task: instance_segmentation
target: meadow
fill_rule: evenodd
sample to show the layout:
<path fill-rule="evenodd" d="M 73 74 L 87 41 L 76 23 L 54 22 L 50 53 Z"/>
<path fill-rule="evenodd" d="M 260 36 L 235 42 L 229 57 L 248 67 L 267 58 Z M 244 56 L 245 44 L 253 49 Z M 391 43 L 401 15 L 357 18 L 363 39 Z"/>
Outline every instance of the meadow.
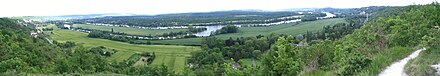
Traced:
<path fill-rule="evenodd" d="M 123 42 L 113 41 L 105 39 L 93 38 L 91 38 L 87 37 L 87 33 L 86 33 L 70 30 L 54 29 L 54 34 L 50 36 L 53 39 L 61 42 L 72 41 L 85 46 L 88 47 L 105 46 L 105 47 L 118 50 L 115 54 L 108 58 L 108 61 L 115 61 L 119 62 L 124 60 L 128 58 L 132 55 L 136 53 L 148 52 L 152 53 L 154 52 L 157 58 L 153 61 L 152 65 L 161 65 L 163 64 L 170 67 L 177 71 L 182 71 L 186 64 L 185 62 L 187 57 L 191 56 L 191 52 L 194 52 L 200 50 L 200 47 L 190 46 L 165 45 L 145 45 L 131 44 Z"/>

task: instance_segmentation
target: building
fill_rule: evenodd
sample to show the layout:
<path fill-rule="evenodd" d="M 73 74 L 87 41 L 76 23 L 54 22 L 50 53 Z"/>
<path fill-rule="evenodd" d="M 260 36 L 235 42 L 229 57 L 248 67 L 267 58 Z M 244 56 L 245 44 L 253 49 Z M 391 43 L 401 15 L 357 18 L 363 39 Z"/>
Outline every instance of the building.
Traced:
<path fill-rule="evenodd" d="M 63 27 L 67 29 L 71 29 L 71 26 L 73 25 L 64 24 Z"/>
<path fill-rule="evenodd" d="M 33 37 L 37 37 L 38 35 L 38 33 L 34 31 L 31 31 L 30 35 Z"/>

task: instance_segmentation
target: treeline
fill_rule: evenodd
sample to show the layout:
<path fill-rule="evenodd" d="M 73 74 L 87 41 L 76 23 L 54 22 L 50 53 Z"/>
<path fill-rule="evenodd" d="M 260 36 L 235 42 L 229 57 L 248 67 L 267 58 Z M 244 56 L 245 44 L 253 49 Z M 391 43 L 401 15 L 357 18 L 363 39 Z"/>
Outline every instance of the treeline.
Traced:
<path fill-rule="evenodd" d="M 214 34 L 215 35 L 222 34 L 233 33 L 237 33 L 238 31 L 238 27 L 236 26 L 235 26 L 230 25 L 223 27 L 220 29 L 215 31 Z"/>
<path fill-rule="evenodd" d="M 349 34 L 351 34 L 355 29 L 359 29 L 362 25 L 362 24 L 357 25 L 354 23 L 339 23 L 332 26 L 325 26 L 324 25 L 323 30 L 315 32 L 311 32 L 307 31 L 304 35 L 300 34 L 306 39 L 306 42 L 310 42 L 312 43 L 318 41 L 327 40 L 325 39 L 334 40 L 341 38 L 346 35 Z"/>
<path fill-rule="evenodd" d="M 307 14 L 302 17 L 301 16 L 301 21 L 313 21 L 318 20 L 318 17 L 324 17 L 327 15 L 324 13 L 311 14 L 307 13 Z"/>
<path fill-rule="evenodd" d="M 16 20 L 13 20 L 4 18 L 0 18 L 0 46 L 1 44 L 0 53 L 0 71 L 1 75 L 12 75 L 23 74 L 27 75 L 38 74 L 77 74 L 75 75 L 81 74 L 112 73 L 116 74 L 135 75 L 175 75 L 175 73 L 164 66 L 155 67 L 151 66 L 146 66 L 132 67 L 124 62 L 108 62 L 105 58 L 116 51 L 105 49 L 104 51 L 103 47 L 92 48 L 86 48 L 81 45 L 72 42 L 60 43 L 49 44 L 44 38 L 40 36 L 35 38 L 29 35 L 29 28 L 22 25 L 16 23 Z M 104 53 L 106 52 L 111 54 Z"/>
<path fill-rule="evenodd" d="M 100 38 L 112 40 L 117 41 L 126 42 L 130 41 L 130 38 L 129 38 L 124 35 L 117 35 L 110 32 L 105 31 L 101 31 L 95 30 L 91 32 L 88 34 L 88 37 L 95 38 Z"/>

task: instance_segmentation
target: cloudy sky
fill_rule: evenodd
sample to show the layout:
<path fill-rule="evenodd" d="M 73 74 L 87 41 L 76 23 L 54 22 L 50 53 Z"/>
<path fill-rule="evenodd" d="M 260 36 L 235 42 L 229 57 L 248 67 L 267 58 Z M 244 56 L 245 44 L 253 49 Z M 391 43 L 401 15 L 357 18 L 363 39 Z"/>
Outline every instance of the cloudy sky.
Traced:
<path fill-rule="evenodd" d="M 427 4 L 432 2 L 436 0 L 0 0 L 0 17 L 21 16 L 51 16 L 60 15 L 83 14 L 89 14 L 112 13 L 121 13 L 144 14 L 156 14 L 173 13 L 196 12 L 202 12 L 215 11 L 230 10 L 249 9 L 272 10 L 294 8 L 321 8 L 325 7 L 342 8 L 356 8 L 368 6 L 402 6 L 414 4 Z"/>

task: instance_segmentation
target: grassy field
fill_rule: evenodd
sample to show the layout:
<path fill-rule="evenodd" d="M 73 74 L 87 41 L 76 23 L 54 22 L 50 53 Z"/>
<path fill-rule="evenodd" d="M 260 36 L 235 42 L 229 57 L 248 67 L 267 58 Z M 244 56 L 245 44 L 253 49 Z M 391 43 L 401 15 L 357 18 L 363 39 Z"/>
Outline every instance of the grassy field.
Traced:
<path fill-rule="evenodd" d="M 165 40 L 152 40 L 151 43 L 155 44 L 159 44 L 174 45 L 200 45 L 201 43 L 202 38 L 184 38 L 186 39 L 181 39 Z M 145 41 L 144 39 L 143 41 Z"/>
<path fill-rule="evenodd" d="M 154 36 L 155 35 L 161 35 L 165 33 L 174 32 L 186 31 L 189 29 L 145 29 L 135 28 L 119 27 L 103 26 L 94 25 L 88 24 L 74 24 L 73 27 L 78 27 L 90 29 L 102 30 L 107 31 L 111 31 L 112 27 L 115 32 L 122 32 L 133 35 L 150 35 L 150 34 Z"/>
<path fill-rule="evenodd" d="M 77 43 L 82 44 L 87 47 L 105 46 L 106 47 L 119 50 L 117 53 L 108 58 L 109 61 L 121 61 L 130 57 L 132 54 L 144 52 L 155 52 L 157 58 L 153 61 L 152 65 L 159 65 L 164 64 L 167 66 L 171 67 L 177 71 L 179 71 L 183 70 L 185 63 L 186 57 L 188 57 L 192 55 L 189 53 L 200 50 L 200 47 L 188 46 L 165 45 L 141 45 L 131 44 L 123 42 L 113 41 L 105 39 L 92 38 L 88 38 L 86 33 L 75 31 L 70 30 L 54 29 L 54 34 L 50 36 L 53 39 L 62 42 L 68 41 L 72 41 Z"/>

